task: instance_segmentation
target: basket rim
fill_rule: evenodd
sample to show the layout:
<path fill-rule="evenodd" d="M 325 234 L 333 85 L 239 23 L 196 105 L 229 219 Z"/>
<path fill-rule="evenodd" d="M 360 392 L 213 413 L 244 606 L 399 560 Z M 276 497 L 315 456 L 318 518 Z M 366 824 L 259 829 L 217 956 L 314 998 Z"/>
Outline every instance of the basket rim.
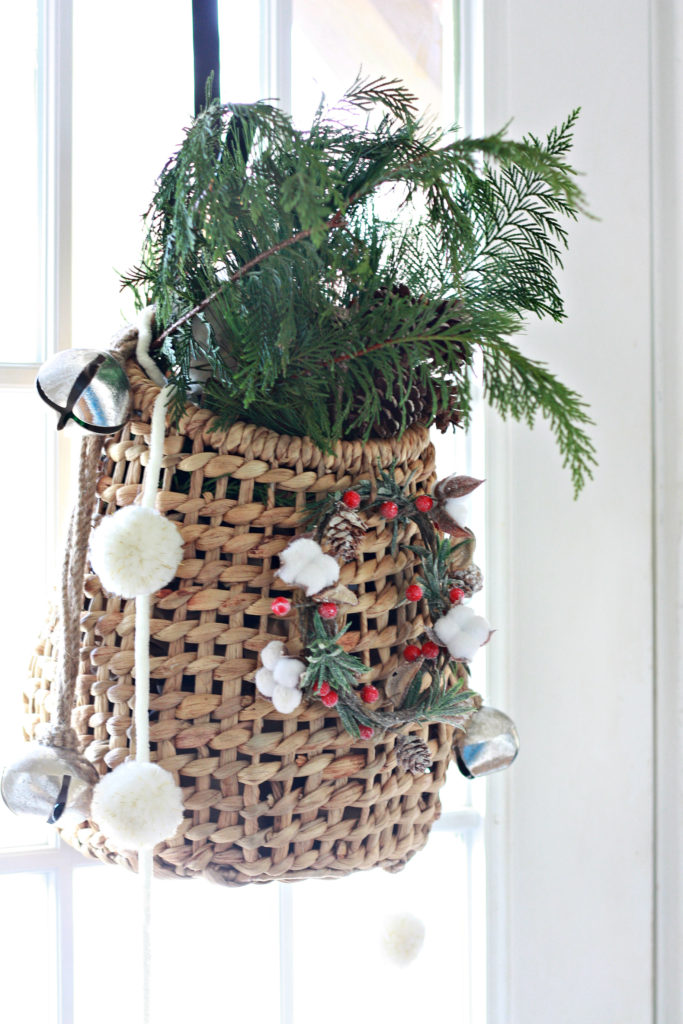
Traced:
<path fill-rule="evenodd" d="M 365 441 L 344 439 L 336 441 L 332 452 L 323 452 L 310 437 L 279 433 L 267 427 L 242 420 L 236 421 L 227 428 L 217 426 L 218 418 L 213 412 L 188 401 L 177 426 L 178 433 L 191 434 L 201 431 L 205 442 L 222 454 L 235 453 L 248 456 L 253 454 L 255 448 L 272 451 L 279 460 L 294 461 L 300 459 L 307 465 L 315 452 L 332 465 L 356 462 L 361 454 L 364 463 L 388 467 L 395 460 L 401 460 L 419 456 L 431 439 L 429 429 L 422 425 L 412 425 L 400 435 L 388 438 L 371 437 Z M 146 374 L 135 358 L 131 357 L 125 363 L 134 396 L 134 407 L 140 409 L 148 418 L 160 389 Z"/>

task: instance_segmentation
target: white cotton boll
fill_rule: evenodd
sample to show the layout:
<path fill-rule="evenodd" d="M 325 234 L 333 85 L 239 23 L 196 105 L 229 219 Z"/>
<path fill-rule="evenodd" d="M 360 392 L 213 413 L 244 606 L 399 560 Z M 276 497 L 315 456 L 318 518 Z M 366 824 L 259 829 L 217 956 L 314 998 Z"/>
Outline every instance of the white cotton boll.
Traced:
<path fill-rule="evenodd" d="M 391 961 L 400 966 L 405 966 L 416 958 L 420 951 L 424 942 L 426 929 L 424 923 L 414 915 L 406 912 L 390 916 L 385 920 L 382 932 L 381 940 L 383 952 Z"/>
<path fill-rule="evenodd" d="M 100 780 L 93 792 L 91 815 L 101 830 L 115 845 L 124 850 L 149 848 L 174 835 L 183 819 L 182 791 L 176 784 L 170 773 L 156 764 L 149 762 L 125 761 Z"/>
<path fill-rule="evenodd" d="M 452 607 L 446 615 L 440 618 L 435 622 L 433 627 L 436 634 L 441 641 L 446 644 L 460 632 L 475 616 L 473 609 L 469 606 L 459 604 Z"/>
<path fill-rule="evenodd" d="M 298 687 L 302 676 L 306 668 L 305 663 L 297 659 L 288 657 L 283 657 L 278 660 L 273 671 L 275 684 L 287 688 L 294 688 Z"/>
<path fill-rule="evenodd" d="M 492 630 L 486 619 L 475 614 L 471 607 L 463 605 L 457 605 L 452 607 L 448 613 L 434 623 L 433 629 L 437 636 L 448 648 L 449 652 L 453 658 L 461 660 L 471 660 L 481 645 L 487 641 Z"/>
<path fill-rule="evenodd" d="M 302 693 L 299 689 L 288 686 L 280 685 L 276 685 L 273 692 L 272 699 L 275 710 L 282 714 L 288 714 L 296 709 L 302 701 Z"/>
<path fill-rule="evenodd" d="M 339 577 L 340 568 L 335 559 L 324 553 L 318 543 L 308 538 L 297 538 L 280 555 L 279 577 L 285 582 L 305 588 L 307 596 L 311 596 L 323 589 L 336 583 Z"/>
<path fill-rule="evenodd" d="M 281 657 L 286 656 L 286 648 L 283 641 L 275 640 L 267 644 L 261 652 L 261 660 L 264 667 L 272 672 L 277 662 Z"/>
<path fill-rule="evenodd" d="M 268 668 L 264 667 L 256 671 L 254 679 L 256 686 L 260 693 L 266 697 L 271 698 L 276 684 L 272 671 Z"/>
<path fill-rule="evenodd" d="M 473 637 L 466 631 L 462 630 L 448 643 L 448 649 L 451 657 L 457 660 L 464 660 L 469 661 L 474 657 L 482 643 L 477 638 Z"/>
<path fill-rule="evenodd" d="M 470 513 L 470 502 L 465 498 L 449 498 L 444 501 L 443 506 L 446 513 L 458 526 L 464 528 L 469 525 Z"/>
<path fill-rule="evenodd" d="M 125 598 L 151 594 L 163 587 L 173 578 L 183 556 L 183 539 L 176 525 L 153 509 L 139 506 L 128 506 L 104 518 L 93 532 L 90 545 L 90 558 L 92 566 L 105 589 Z"/>

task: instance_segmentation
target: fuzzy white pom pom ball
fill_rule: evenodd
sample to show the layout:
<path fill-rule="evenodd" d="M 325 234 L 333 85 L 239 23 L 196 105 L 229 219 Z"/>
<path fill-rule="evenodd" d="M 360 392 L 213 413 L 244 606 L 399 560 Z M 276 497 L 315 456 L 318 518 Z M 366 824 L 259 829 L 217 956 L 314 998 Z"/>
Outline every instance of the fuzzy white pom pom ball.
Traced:
<path fill-rule="evenodd" d="M 487 642 L 491 634 L 491 627 L 484 617 L 476 615 L 470 606 L 460 605 L 454 605 L 447 614 L 435 622 L 433 628 L 437 636 L 447 647 L 452 657 L 457 660 L 470 661 L 482 645 Z"/>
<path fill-rule="evenodd" d="M 105 589 L 125 598 L 150 594 L 165 586 L 174 576 L 183 556 L 183 541 L 177 526 L 153 509 L 139 506 L 127 506 L 104 518 L 92 534 L 90 549 L 90 557 L 93 568 Z"/>
<path fill-rule="evenodd" d="M 273 671 L 276 663 L 281 657 L 286 656 L 286 648 L 284 642 L 279 640 L 275 640 L 268 643 L 261 651 L 261 659 L 264 667 Z"/>
<path fill-rule="evenodd" d="M 100 780 L 93 792 L 91 815 L 102 831 L 114 844 L 125 850 L 149 848 L 166 839 L 172 837 L 183 819 L 182 791 L 176 784 L 170 773 L 156 764 L 149 762 L 126 761 Z"/>
<path fill-rule="evenodd" d="M 401 913 L 392 915 L 385 920 L 382 935 L 382 947 L 386 956 L 396 964 L 400 966 L 405 966 L 417 957 L 422 947 L 425 936 L 425 925 L 419 918 L 409 913 Z"/>
<path fill-rule="evenodd" d="M 297 659 L 289 657 L 280 657 L 276 663 L 273 672 L 275 683 L 284 687 L 291 688 L 298 687 L 302 676 L 306 669 L 305 663 Z"/>
<path fill-rule="evenodd" d="M 293 687 L 281 685 L 276 685 L 272 695 L 272 700 L 275 710 L 282 714 L 288 714 L 293 711 L 298 707 L 302 700 L 302 691 Z"/>
<path fill-rule="evenodd" d="M 260 693 L 265 697 L 272 698 L 275 687 L 275 680 L 271 669 L 264 667 L 257 670 L 254 677 L 256 686 Z"/>
<path fill-rule="evenodd" d="M 340 565 L 329 555 L 325 554 L 317 542 L 308 538 L 297 538 L 280 555 L 280 567 L 277 574 L 283 581 L 306 589 L 307 596 L 311 596 L 339 581 Z"/>

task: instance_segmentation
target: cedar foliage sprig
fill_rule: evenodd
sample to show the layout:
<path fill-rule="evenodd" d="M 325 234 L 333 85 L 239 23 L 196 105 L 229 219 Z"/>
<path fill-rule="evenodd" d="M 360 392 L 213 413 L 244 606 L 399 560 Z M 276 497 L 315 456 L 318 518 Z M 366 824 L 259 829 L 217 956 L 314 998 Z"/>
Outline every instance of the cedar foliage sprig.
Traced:
<path fill-rule="evenodd" d="M 583 196 L 567 158 L 578 112 L 542 140 L 532 135 L 514 142 L 502 131 L 483 138 L 454 137 L 417 117 L 415 97 L 400 83 L 383 79 L 356 80 L 337 110 L 321 105 L 308 132 L 297 129 L 283 112 L 266 103 L 221 106 L 211 102 L 188 129 L 183 143 L 163 169 L 147 217 L 147 234 L 140 265 L 124 279 L 142 303 L 155 302 L 159 335 L 170 364 L 180 407 L 187 391 L 192 318 L 201 315 L 212 328 L 205 353 L 215 370 L 204 397 L 223 425 L 242 417 L 282 432 L 309 436 L 327 452 L 345 434 L 367 434 L 382 411 L 378 380 L 401 407 L 415 384 L 428 396 L 428 424 L 455 387 L 459 398 L 460 425 L 468 426 L 472 369 L 478 350 L 483 353 L 483 391 L 501 414 L 532 423 L 539 412 L 550 421 L 577 492 L 591 473 L 595 453 L 586 429 L 590 421 L 580 397 L 512 343 L 529 313 L 562 321 L 565 314 L 556 276 L 567 241 L 565 222 L 584 210 Z M 400 213 L 390 220 L 379 212 L 392 190 Z M 411 300 L 394 293 L 397 281 L 408 288 Z"/>

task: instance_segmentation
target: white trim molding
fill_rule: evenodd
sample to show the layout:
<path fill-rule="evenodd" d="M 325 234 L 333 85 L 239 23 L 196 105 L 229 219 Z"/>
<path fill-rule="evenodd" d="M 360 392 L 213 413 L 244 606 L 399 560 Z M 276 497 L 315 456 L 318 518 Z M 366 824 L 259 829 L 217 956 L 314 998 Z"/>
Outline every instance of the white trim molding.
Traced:
<path fill-rule="evenodd" d="M 651 42 L 652 95 L 651 120 L 653 258 L 652 262 L 654 409 L 654 511 L 656 686 L 655 725 L 656 805 L 656 947 L 656 1024 L 680 1024 L 683 1020 L 683 985 L 680 980 L 683 957 L 683 627 L 683 357 L 680 346 L 683 335 L 683 305 L 681 285 L 683 278 L 683 138 L 680 131 L 683 100 L 683 10 L 674 0 L 652 3 Z"/>
<path fill-rule="evenodd" d="M 675 289 L 683 268 L 673 261 L 681 235 L 674 195 L 682 175 L 671 148 L 676 129 L 673 98 L 668 103 L 669 122 L 654 119 L 655 147 L 651 161 L 650 0 L 604 0 L 600 3 L 540 4 L 535 0 L 486 0 L 484 37 L 485 129 L 490 132 L 514 118 L 509 132 L 542 134 L 581 105 L 572 162 L 586 174 L 582 182 L 597 220 L 582 219 L 572 227 L 562 283 L 569 319 L 562 325 L 532 322 L 520 342 L 526 353 L 545 362 L 591 404 L 599 463 L 594 479 L 576 503 L 546 423 L 540 421 L 531 433 L 524 426 L 492 424 L 488 439 L 488 588 L 497 635 L 491 648 L 492 696 L 500 693 L 521 734 L 521 755 L 502 784 L 492 783 L 491 832 L 491 939 L 495 990 L 489 994 L 489 1024 L 681 1024 L 680 1003 L 681 920 L 659 886 L 659 958 L 653 932 L 655 865 L 674 903 L 681 895 L 680 689 L 676 679 L 680 651 L 675 631 L 680 622 L 680 359 L 675 350 L 681 327 Z M 656 89 L 667 90 L 675 56 L 668 23 L 682 17 L 672 1 L 657 11 Z M 666 249 L 652 260 L 659 232 L 671 235 Z"/>

